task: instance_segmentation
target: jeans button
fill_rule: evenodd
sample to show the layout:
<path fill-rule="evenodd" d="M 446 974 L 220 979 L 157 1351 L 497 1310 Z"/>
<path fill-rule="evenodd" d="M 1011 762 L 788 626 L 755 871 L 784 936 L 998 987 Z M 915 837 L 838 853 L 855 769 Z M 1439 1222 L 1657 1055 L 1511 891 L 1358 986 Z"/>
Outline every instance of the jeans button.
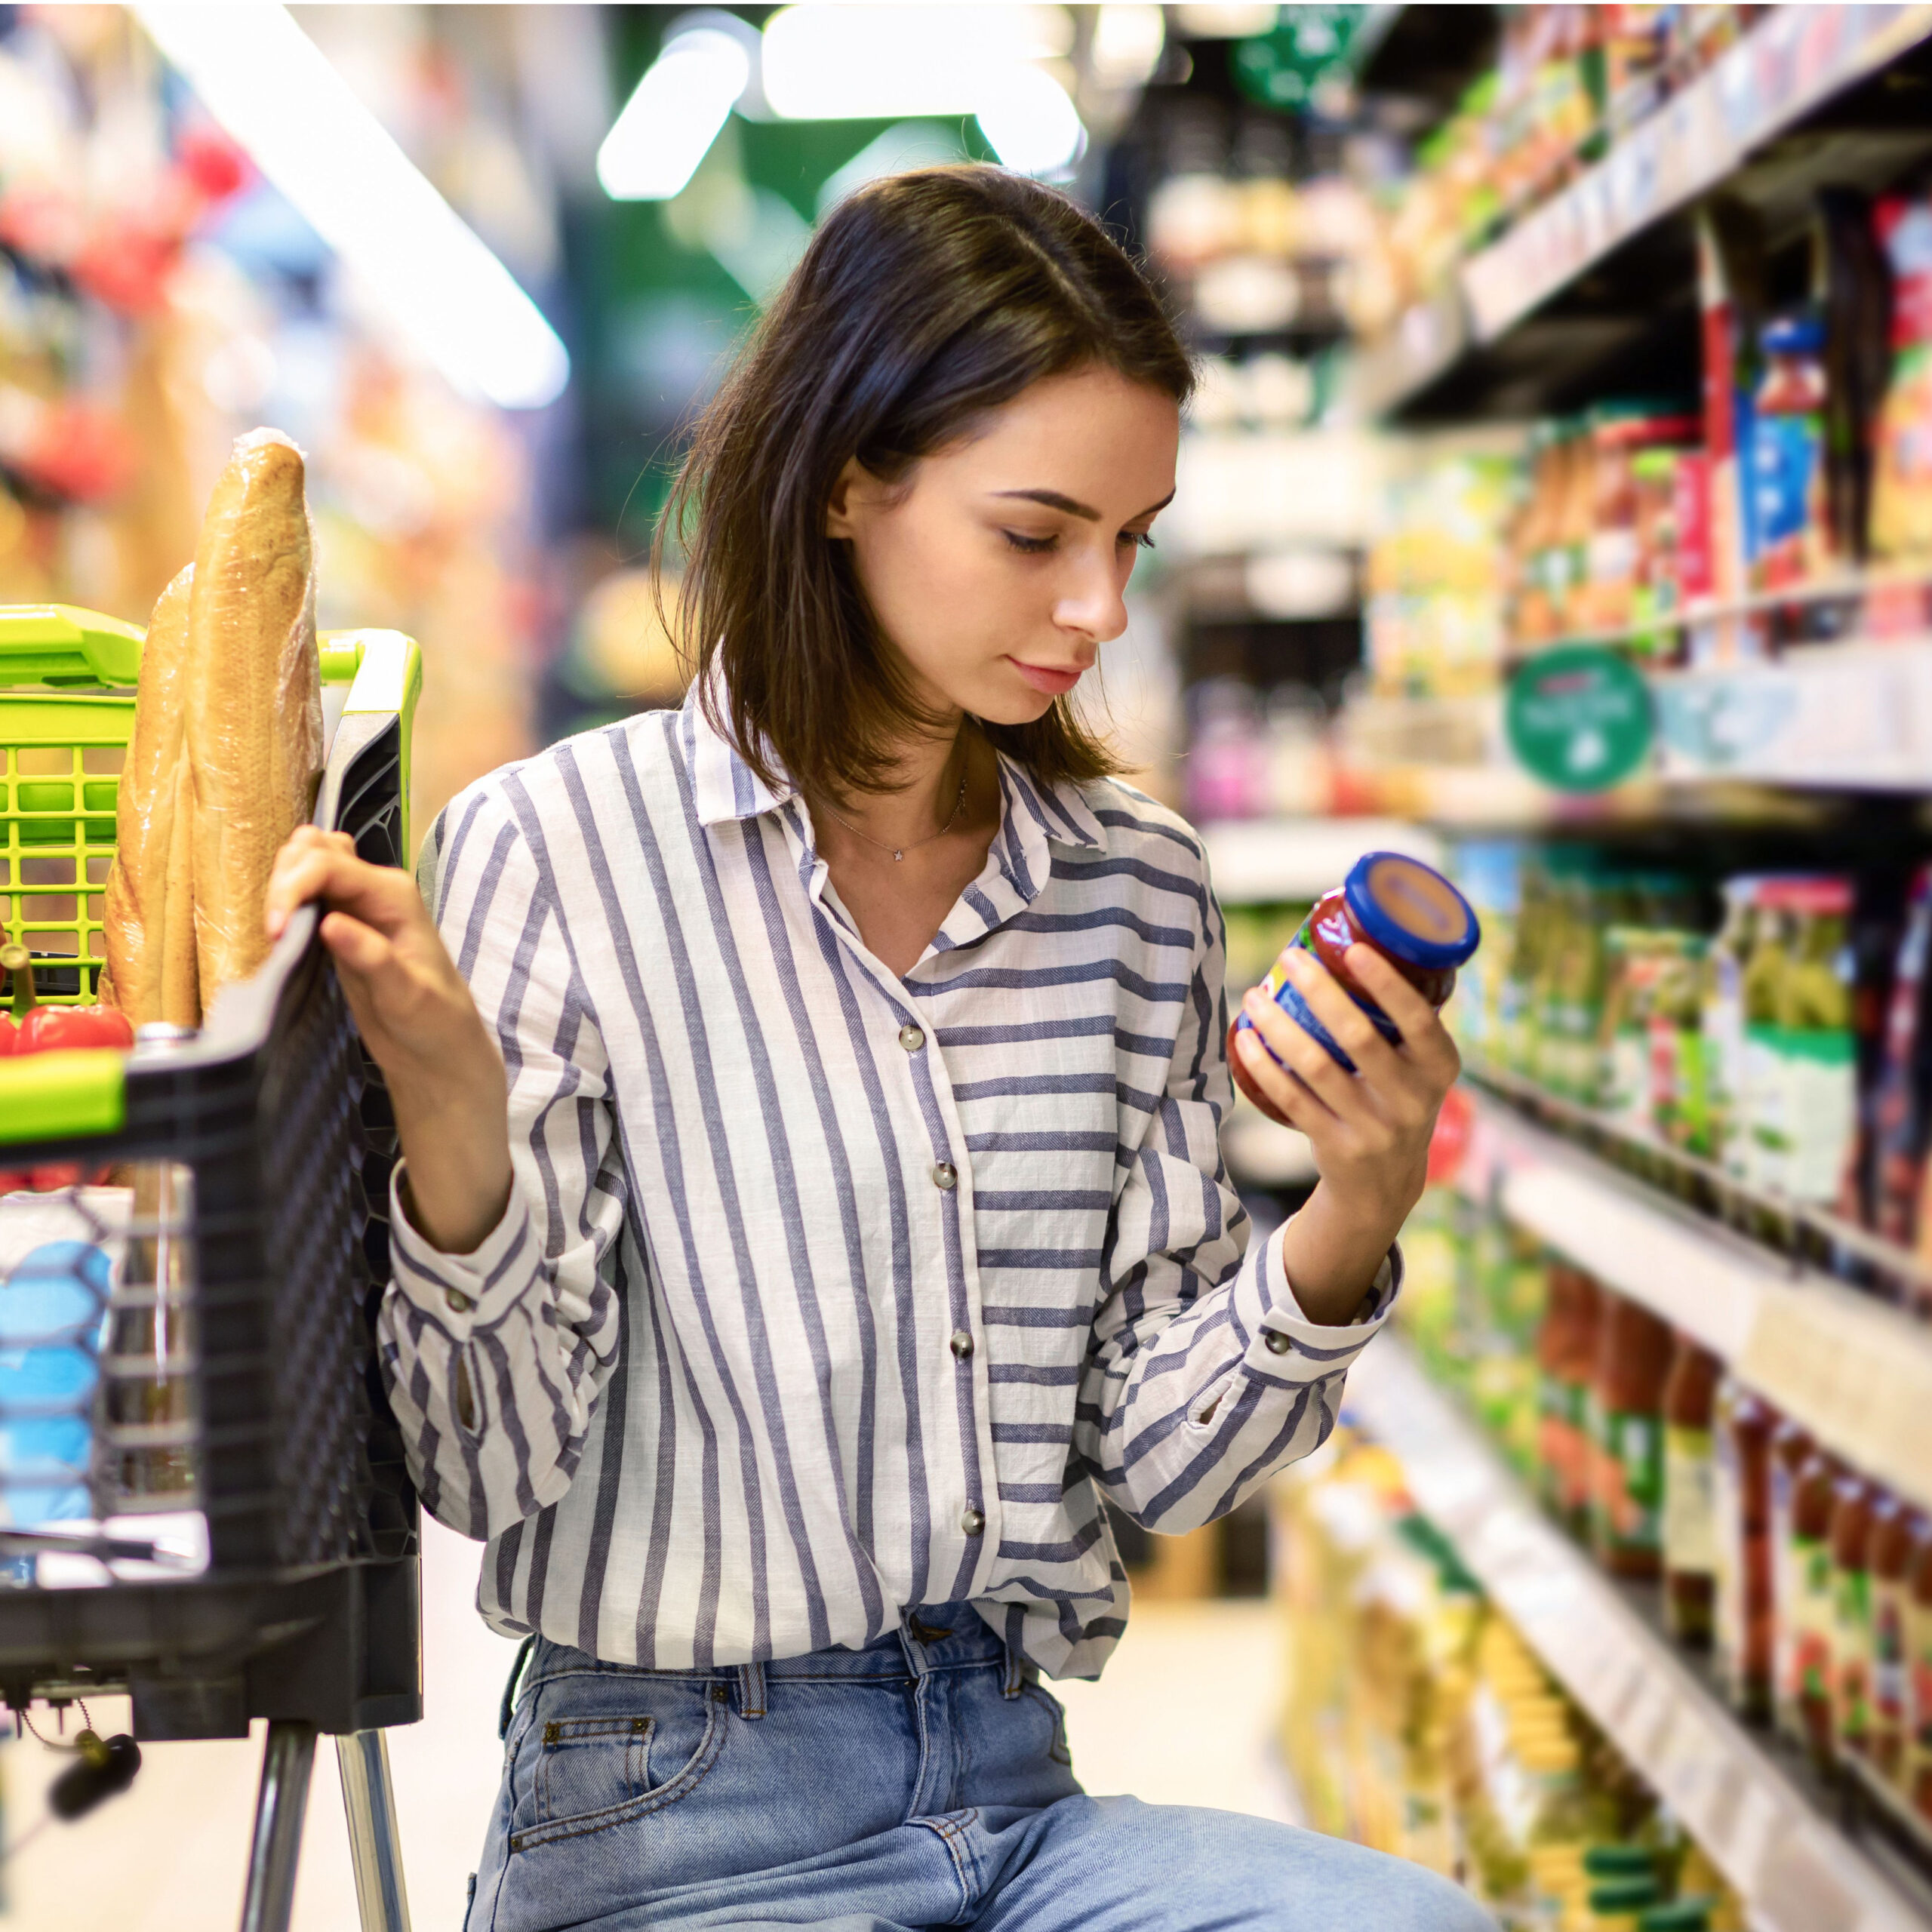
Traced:
<path fill-rule="evenodd" d="M 951 1351 L 957 1359 L 964 1361 L 972 1355 L 974 1348 L 974 1339 L 970 1333 L 963 1330 L 956 1331 L 950 1337 L 949 1346 Z"/>
<path fill-rule="evenodd" d="M 908 1054 L 918 1053 L 925 1043 L 925 1035 L 922 1029 L 916 1025 L 909 1023 L 900 1029 L 898 1036 L 899 1043 Z"/>
<path fill-rule="evenodd" d="M 943 1191 L 951 1191 L 957 1183 L 957 1171 L 952 1164 L 943 1161 L 935 1164 L 932 1170 L 932 1178 L 936 1186 Z"/>
<path fill-rule="evenodd" d="M 986 1520 L 983 1513 L 977 1508 L 969 1505 L 962 1512 L 961 1521 L 961 1529 L 968 1537 L 977 1537 L 983 1532 Z"/>

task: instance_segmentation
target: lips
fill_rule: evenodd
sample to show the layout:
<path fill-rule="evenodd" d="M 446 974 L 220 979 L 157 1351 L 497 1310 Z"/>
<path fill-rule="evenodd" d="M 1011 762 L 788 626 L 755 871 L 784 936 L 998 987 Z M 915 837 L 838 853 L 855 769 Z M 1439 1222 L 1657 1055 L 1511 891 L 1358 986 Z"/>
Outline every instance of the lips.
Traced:
<path fill-rule="evenodd" d="M 1035 666 L 1009 657 L 1017 673 L 1035 691 L 1050 695 L 1061 695 L 1072 690 L 1088 667 L 1063 669 Z"/>

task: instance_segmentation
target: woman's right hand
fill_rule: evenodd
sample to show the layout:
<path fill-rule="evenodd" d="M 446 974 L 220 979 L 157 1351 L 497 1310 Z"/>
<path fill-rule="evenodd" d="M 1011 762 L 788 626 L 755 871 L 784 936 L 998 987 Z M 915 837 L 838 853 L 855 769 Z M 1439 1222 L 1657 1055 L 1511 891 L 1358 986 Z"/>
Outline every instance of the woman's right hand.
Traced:
<path fill-rule="evenodd" d="M 268 890 L 265 918 L 270 937 L 278 938 L 297 906 L 318 900 L 325 909 L 319 927 L 364 1043 L 384 1073 L 407 1164 L 405 1201 L 412 1222 L 441 1253 L 469 1254 L 501 1220 L 512 1189 L 505 1069 L 500 1054 L 407 872 L 361 861 L 348 835 L 299 826 L 278 856 Z"/>

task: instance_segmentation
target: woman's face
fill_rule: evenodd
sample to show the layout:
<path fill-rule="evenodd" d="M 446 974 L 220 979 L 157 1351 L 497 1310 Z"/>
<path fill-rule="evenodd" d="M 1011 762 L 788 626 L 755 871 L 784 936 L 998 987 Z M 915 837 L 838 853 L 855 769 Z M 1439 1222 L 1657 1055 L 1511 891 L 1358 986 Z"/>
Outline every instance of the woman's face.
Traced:
<path fill-rule="evenodd" d="M 1123 592 L 1155 515 L 1174 495 L 1179 432 L 1178 405 L 1164 392 L 1097 369 L 1039 382 L 995 413 L 974 438 L 920 460 L 899 483 L 888 487 L 851 462 L 834 488 L 827 534 L 851 543 L 858 578 L 884 634 L 910 666 L 915 696 L 928 707 L 1011 725 L 1036 720 L 1094 663 L 1100 645 L 1126 628 Z"/>

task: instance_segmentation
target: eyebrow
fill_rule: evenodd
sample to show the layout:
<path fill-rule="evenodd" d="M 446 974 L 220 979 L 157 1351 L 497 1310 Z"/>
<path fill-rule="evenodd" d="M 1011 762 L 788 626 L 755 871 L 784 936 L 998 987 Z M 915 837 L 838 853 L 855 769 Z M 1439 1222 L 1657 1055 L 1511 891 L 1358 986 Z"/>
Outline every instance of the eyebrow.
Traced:
<path fill-rule="evenodd" d="M 1046 507 L 1095 523 L 1102 520 L 1101 512 L 1051 489 L 1021 489 L 993 493 L 999 497 L 1023 499 L 1039 503 Z M 1176 492 L 1171 491 L 1161 501 L 1140 514 L 1153 515 L 1171 503 Z"/>

